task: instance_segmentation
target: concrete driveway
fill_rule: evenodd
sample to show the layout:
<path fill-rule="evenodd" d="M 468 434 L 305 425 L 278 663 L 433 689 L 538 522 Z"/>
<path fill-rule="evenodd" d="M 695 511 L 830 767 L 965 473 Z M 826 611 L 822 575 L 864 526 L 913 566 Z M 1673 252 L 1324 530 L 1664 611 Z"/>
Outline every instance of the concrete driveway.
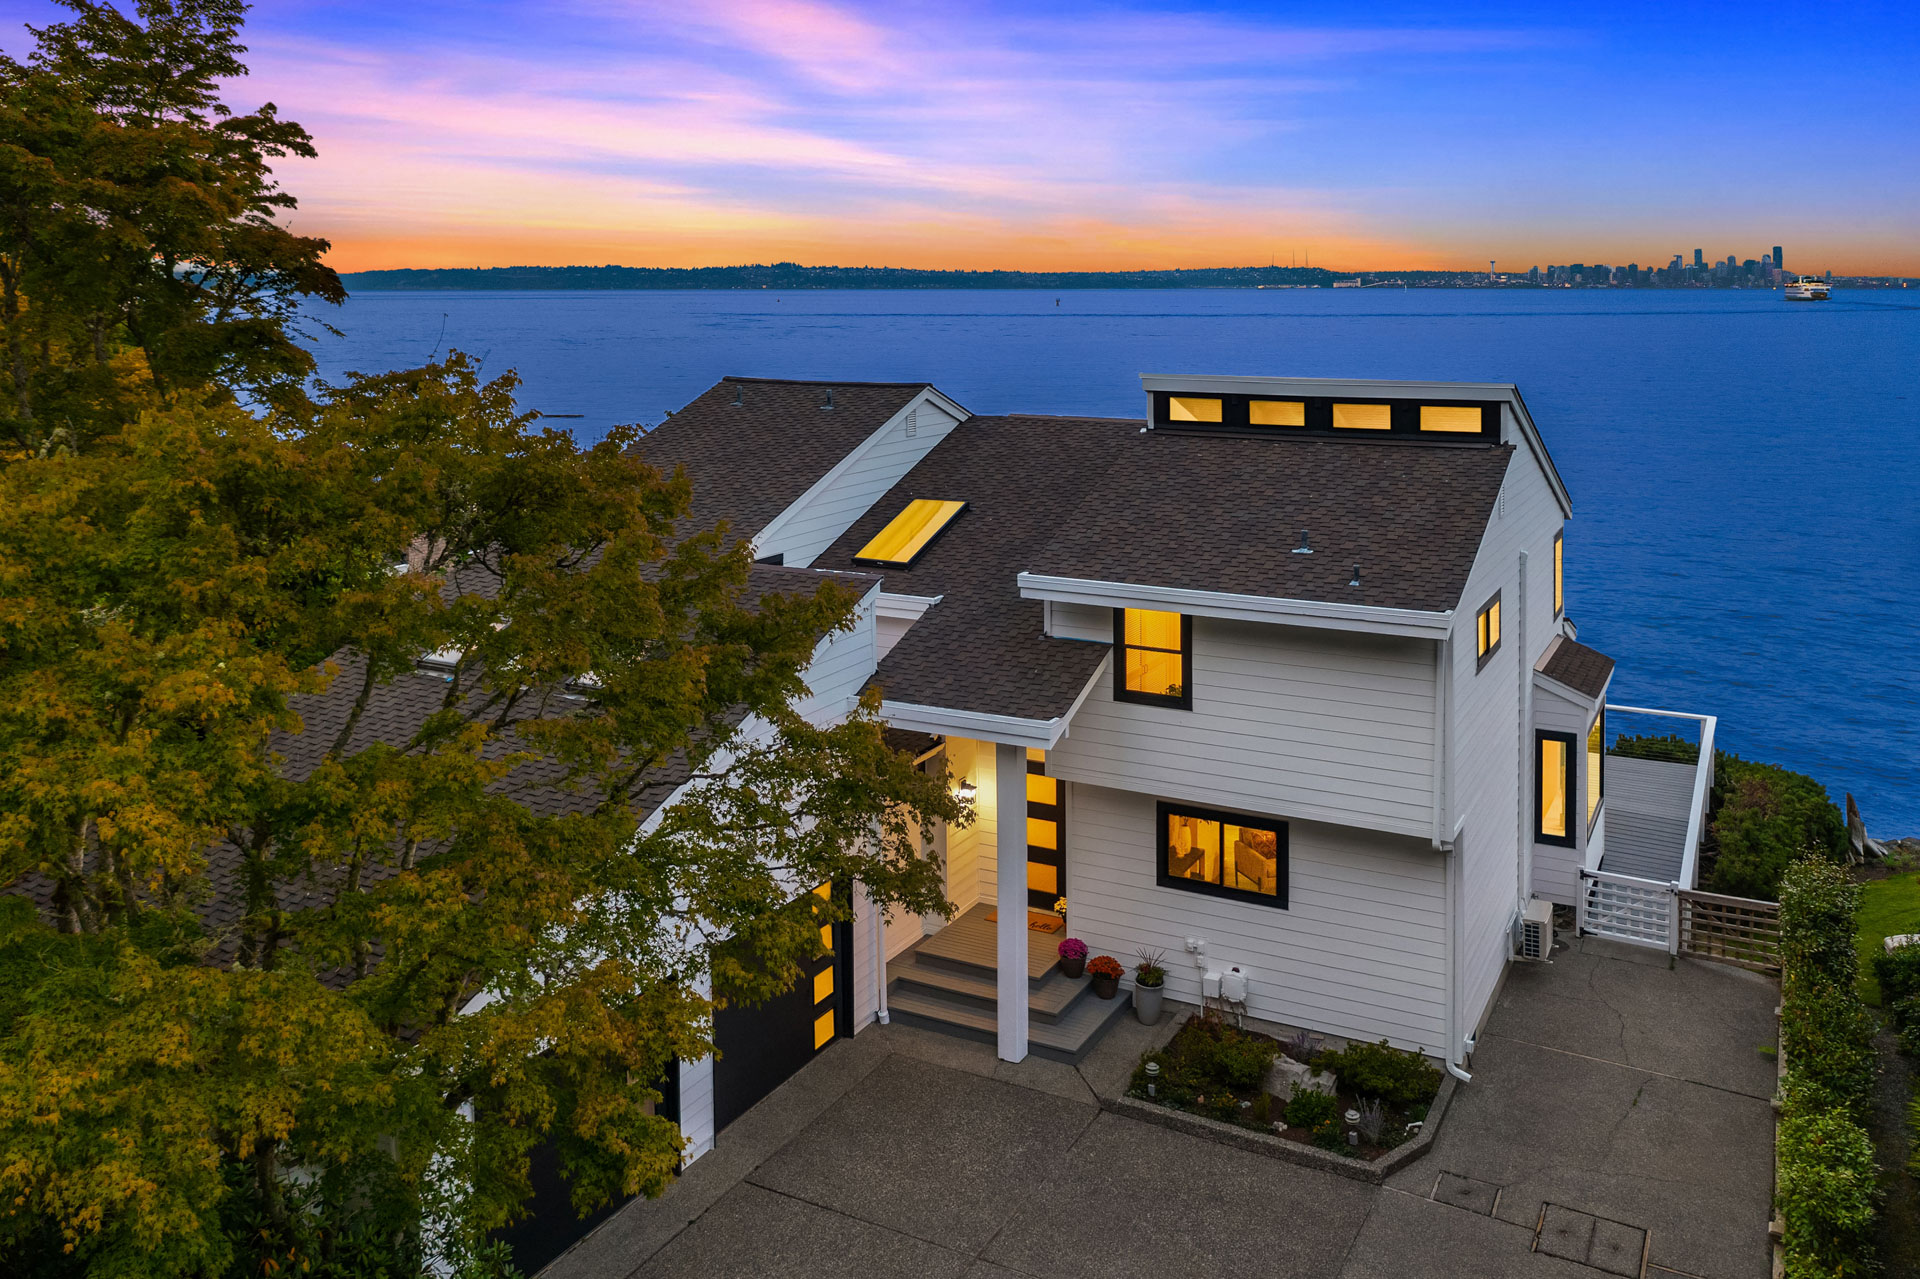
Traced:
<path fill-rule="evenodd" d="M 1773 983 L 1740 971 L 1583 938 L 1542 966 L 1515 966 L 1431 1152 L 1380 1186 L 1364 1185 L 1103 1112 L 1097 1100 L 1118 1090 L 1153 1032 L 1126 1020 L 1077 1069 L 1050 1062 L 997 1063 L 988 1047 L 899 1026 L 874 1027 L 833 1047 L 744 1117 L 662 1199 L 628 1205 L 543 1272 L 551 1279 L 693 1276 L 1128 1276 L 1547 1277 L 1593 1279 L 1600 1274 L 1762 1279 L 1771 1272 L 1766 1236 L 1772 1182 Z"/>

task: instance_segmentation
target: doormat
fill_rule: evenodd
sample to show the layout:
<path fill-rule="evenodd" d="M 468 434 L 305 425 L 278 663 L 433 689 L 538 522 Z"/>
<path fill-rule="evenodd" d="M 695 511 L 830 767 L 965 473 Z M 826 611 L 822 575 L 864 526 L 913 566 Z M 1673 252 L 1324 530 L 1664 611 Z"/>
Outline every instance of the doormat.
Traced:
<path fill-rule="evenodd" d="M 1064 927 L 1064 919 L 1057 915 L 1047 911 L 1029 910 L 1028 915 L 1028 928 L 1033 931 L 1050 932 L 1061 931 Z M 990 909 L 985 917 L 988 922 L 997 922 L 997 909 Z"/>

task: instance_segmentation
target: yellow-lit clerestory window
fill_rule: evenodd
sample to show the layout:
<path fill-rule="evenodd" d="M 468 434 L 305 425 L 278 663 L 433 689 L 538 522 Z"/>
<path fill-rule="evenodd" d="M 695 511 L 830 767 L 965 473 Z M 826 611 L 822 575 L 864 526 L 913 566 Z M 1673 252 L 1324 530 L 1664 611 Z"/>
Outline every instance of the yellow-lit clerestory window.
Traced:
<path fill-rule="evenodd" d="M 1553 546 L 1553 592 L 1554 608 L 1556 617 L 1564 613 L 1564 564 L 1563 560 L 1564 542 L 1564 533 L 1556 533 Z"/>
<path fill-rule="evenodd" d="M 914 500 L 856 553 L 854 559 L 859 563 L 896 567 L 909 567 L 934 539 L 967 505 L 965 501 L 926 499 Z"/>
<path fill-rule="evenodd" d="M 1482 430 L 1482 410 L 1476 406 L 1448 406 L 1422 405 L 1420 409 L 1420 429 L 1424 432 L 1457 433 L 1468 433 L 1479 434 Z"/>
<path fill-rule="evenodd" d="M 1170 396 L 1168 402 L 1168 417 L 1170 421 L 1181 422 L 1220 423 L 1223 417 L 1223 402 L 1220 398 L 1184 396 Z"/>

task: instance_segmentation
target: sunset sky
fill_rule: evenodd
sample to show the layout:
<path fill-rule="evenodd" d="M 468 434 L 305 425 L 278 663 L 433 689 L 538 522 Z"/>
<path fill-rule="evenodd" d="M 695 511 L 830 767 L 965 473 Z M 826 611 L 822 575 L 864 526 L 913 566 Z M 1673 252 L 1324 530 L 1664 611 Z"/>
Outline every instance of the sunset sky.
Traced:
<path fill-rule="evenodd" d="M 499 0 L 281 0 L 256 7 L 246 35 L 252 76 L 231 89 L 236 106 L 270 99 L 313 132 L 321 158 L 285 166 L 299 229 L 331 238 L 337 268 L 588 263 L 695 265 L 764 261 L 941 267 L 1131 268 L 1303 261 L 1334 267 L 1525 267 L 1567 261 L 1662 264 L 1675 252 L 1754 257 L 1780 242 L 1791 268 L 1920 274 L 1920 27 L 1908 5 L 1746 4 L 1489 5 L 1485 6 L 811 3 L 804 0 L 512 3 Z M 0 45 L 20 57 L 29 43 L 20 25 L 54 15 L 40 0 L 0 0 Z"/>

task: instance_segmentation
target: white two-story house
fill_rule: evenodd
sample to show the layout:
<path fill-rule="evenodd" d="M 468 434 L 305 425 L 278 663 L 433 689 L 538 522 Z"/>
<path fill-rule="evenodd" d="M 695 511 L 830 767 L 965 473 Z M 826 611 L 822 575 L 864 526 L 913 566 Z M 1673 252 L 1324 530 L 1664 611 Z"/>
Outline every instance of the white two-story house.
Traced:
<path fill-rule="evenodd" d="M 869 575 L 857 630 L 832 639 L 828 702 L 875 684 L 898 743 L 972 793 L 979 820 L 933 838 L 954 918 L 880 917 L 861 900 L 825 979 L 764 1010 L 729 1010 L 717 1032 L 723 1060 L 681 1065 L 678 1114 L 697 1158 L 727 1121 L 825 1044 L 881 1020 L 902 1019 L 990 1040 L 1009 1062 L 1035 1052 L 1074 1059 L 1122 1009 L 1057 971 L 1056 943 L 1069 934 L 1130 967 L 1141 950 L 1163 951 L 1172 998 L 1235 995 L 1255 1018 L 1422 1050 L 1460 1070 L 1494 999 L 1530 905 L 1580 902 L 1608 871 L 1608 790 L 1629 874 L 1656 884 L 1692 878 L 1684 802 L 1675 833 L 1668 789 L 1699 802 L 1695 768 L 1606 759 L 1605 702 L 1614 663 L 1576 641 L 1563 609 L 1568 492 L 1516 387 L 1503 384 L 1148 375 L 1141 419 L 973 415 L 930 386 L 723 380 L 645 439 L 641 456 L 691 473 L 699 522 L 725 517 L 769 564 Z M 1609 771 L 1632 763 L 1631 787 Z"/>

